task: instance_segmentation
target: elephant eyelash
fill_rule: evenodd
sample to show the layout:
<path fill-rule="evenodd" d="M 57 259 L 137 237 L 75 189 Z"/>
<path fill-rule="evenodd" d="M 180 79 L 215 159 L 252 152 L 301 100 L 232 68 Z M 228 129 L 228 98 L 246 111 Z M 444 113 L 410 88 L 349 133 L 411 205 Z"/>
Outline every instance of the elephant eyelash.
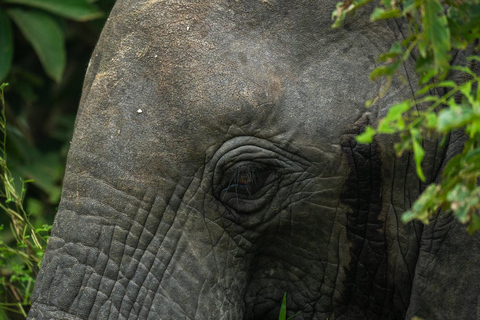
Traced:
<path fill-rule="evenodd" d="M 226 192 L 234 191 L 238 193 L 240 187 L 240 192 L 246 191 L 251 197 L 250 187 L 257 188 L 258 173 L 257 169 L 252 165 L 244 165 L 237 168 L 233 174 L 231 178 L 227 187 L 221 191 Z"/>

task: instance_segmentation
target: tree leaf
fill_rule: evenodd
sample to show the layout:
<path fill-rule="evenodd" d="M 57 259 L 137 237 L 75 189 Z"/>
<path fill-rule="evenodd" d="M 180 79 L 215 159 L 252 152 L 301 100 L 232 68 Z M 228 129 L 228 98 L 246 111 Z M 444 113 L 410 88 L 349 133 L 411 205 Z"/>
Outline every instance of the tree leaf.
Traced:
<path fill-rule="evenodd" d="M 478 230 L 480 230 L 480 218 L 477 214 L 473 214 L 471 217 L 470 223 L 468 227 L 467 226 L 467 230 L 471 236 L 474 232 Z"/>
<path fill-rule="evenodd" d="M 403 53 L 402 50 L 401 44 L 399 42 L 395 42 L 397 43 L 394 43 L 388 52 L 384 54 L 381 54 L 378 60 L 381 61 L 387 61 L 395 59 Z"/>
<path fill-rule="evenodd" d="M 457 87 L 457 85 L 454 81 L 448 80 L 444 80 L 446 81 L 442 81 L 435 86 L 440 87 L 448 87 L 453 88 Z"/>
<path fill-rule="evenodd" d="M 12 63 L 13 55 L 13 39 L 10 19 L 8 17 L 4 10 L 0 9 L 0 82 L 6 77 L 10 69 Z"/>
<path fill-rule="evenodd" d="M 398 61 L 389 64 L 380 66 L 376 68 L 371 72 L 370 76 L 370 80 L 375 81 L 382 76 L 392 77 L 400 64 Z"/>
<path fill-rule="evenodd" d="M 474 60 L 480 62 L 480 56 L 469 56 L 465 59 L 468 61 L 472 61 Z"/>
<path fill-rule="evenodd" d="M 398 131 L 396 127 L 397 126 L 393 126 L 392 122 L 387 120 L 384 118 L 385 119 L 381 119 L 377 128 L 377 130 L 379 133 L 386 134 L 392 134 L 397 132 Z"/>
<path fill-rule="evenodd" d="M 9 9 L 7 12 L 33 47 L 39 58 L 46 73 L 53 79 L 58 82 L 60 81 L 66 64 L 66 54 L 62 31 L 54 19 L 46 13 L 39 11 L 27 11 L 20 9 Z"/>
<path fill-rule="evenodd" d="M 452 69 L 466 73 L 472 76 L 472 77 L 476 77 L 477 75 L 471 70 L 467 67 L 462 66 L 458 65 L 454 65 L 456 66 L 452 66 Z"/>
<path fill-rule="evenodd" d="M 416 169 L 418 177 L 424 182 L 426 181 L 421 165 L 422 162 L 425 154 L 424 150 L 418 141 L 413 137 L 412 138 L 413 146 L 414 158 L 416 165 Z"/>
<path fill-rule="evenodd" d="M 442 179 L 447 180 L 451 178 L 449 176 L 455 175 L 456 172 L 458 172 L 458 167 L 462 165 L 461 164 L 463 160 L 464 159 L 462 154 L 458 154 L 449 160 L 443 171 L 442 175 Z"/>
<path fill-rule="evenodd" d="M 372 126 L 367 126 L 364 132 L 357 136 L 356 139 L 359 143 L 371 143 L 373 139 L 373 137 L 376 133 L 376 130 L 371 127 Z"/>
<path fill-rule="evenodd" d="M 20 4 L 26 5 L 34 7 L 45 10 L 60 16 L 78 21 L 85 21 L 94 19 L 102 17 L 103 13 L 99 10 L 92 4 L 85 0 L 3 0 L 3 3 Z"/>
<path fill-rule="evenodd" d="M 441 110 L 438 116 L 437 131 L 446 133 L 452 130 L 460 128 L 464 126 L 471 121 L 475 116 L 471 108 L 453 108 L 452 107 L 445 109 Z"/>
<path fill-rule="evenodd" d="M 472 161 L 476 162 L 480 160 L 480 147 L 478 147 L 471 150 L 466 154 L 464 159 L 465 159 L 466 162 L 472 162 Z"/>
<path fill-rule="evenodd" d="M 428 128 L 432 129 L 436 127 L 437 123 L 437 115 L 435 113 L 431 112 L 426 115 L 427 124 L 427 128 Z"/>
<path fill-rule="evenodd" d="M 423 41 L 432 49 L 435 69 L 438 72 L 442 72 L 448 70 L 449 64 L 449 57 L 448 53 L 450 50 L 450 31 L 449 31 L 447 18 L 443 12 L 443 8 L 441 4 L 438 0 L 423 0 L 421 6 L 423 30 Z M 423 54 L 421 55 L 425 56 L 426 48 L 422 48 Z"/>
<path fill-rule="evenodd" d="M 397 120 L 402 117 L 403 113 L 407 112 L 411 107 L 409 104 L 409 100 L 406 100 L 402 102 L 395 105 L 391 107 L 390 108 L 385 118 L 388 121 L 393 121 Z"/>
<path fill-rule="evenodd" d="M 402 13 L 399 9 L 395 8 L 390 10 L 386 10 L 382 8 L 376 7 L 370 17 L 370 21 L 374 21 L 386 19 L 397 18 L 401 17 Z"/>

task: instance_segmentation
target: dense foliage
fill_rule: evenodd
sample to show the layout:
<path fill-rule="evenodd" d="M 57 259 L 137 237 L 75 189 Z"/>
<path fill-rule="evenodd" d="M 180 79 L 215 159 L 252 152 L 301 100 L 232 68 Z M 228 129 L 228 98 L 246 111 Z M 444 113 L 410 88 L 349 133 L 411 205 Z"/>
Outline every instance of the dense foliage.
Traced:
<path fill-rule="evenodd" d="M 357 138 L 359 142 L 370 143 L 375 134 L 398 134 L 401 140 L 394 146 L 399 155 L 407 151 L 413 152 L 418 177 L 425 182 L 425 177 L 421 166 L 425 153 L 422 143 L 427 135 L 439 134 L 446 138 L 455 131 L 463 130 L 467 138 L 462 153 L 452 158 L 444 168 L 441 183 L 431 183 L 414 204 L 411 209 L 403 214 L 402 221 L 407 222 L 416 218 L 425 223 L 441 210 L 450 211 L 463 223 L 468 223 L 467 230 L 471 233 L 480 229 L 480 188 L 477 184 L 480 174 L 480 67 L 479 45 L 480 35 L 480 1 L 444 0 L 382 0 L 379 6 L 375 7 L 371 15 L 371 21 L 400 18 L 407 22 L 409 34 L 404 40 L 394 43 L 389 52 L 383 54 L 377 59 L 383 63 L 370 74 L 371 81 L 386 77 L 389 85 L 405 61 L 416 55 L 415 69 L 419 76 L 420 89 L 413 98 L 391 106 L 385 118 L 381 120 L 377 128 L 367 127 L 365 132 Z M 372 0 L 346 0 L 337 4 L 337 9 L 332 13 L 335 20 L 334 27 L 338 27 L 347 16 L 367 4 Z M 466 65 L 452 65 L 453 55 L 459 56 L 466 55 Z M 378 96 L 365 103 L 368 107 L 386 92 L 381 92 Z M 456 72 L 462 76 L 451 77 L 452 72 Z"/>

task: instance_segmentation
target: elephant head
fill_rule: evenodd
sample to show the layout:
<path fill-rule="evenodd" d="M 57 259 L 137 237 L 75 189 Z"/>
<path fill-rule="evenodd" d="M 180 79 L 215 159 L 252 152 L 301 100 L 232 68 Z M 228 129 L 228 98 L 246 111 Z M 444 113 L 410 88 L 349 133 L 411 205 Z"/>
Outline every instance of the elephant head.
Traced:
<path fill-rule="evenodd" d="M 479 290 L 472 279 L 479 259 L 477 238 L 469 238 L 450 216 L 444 215 L 428 226 L 400 223 L 400 214 L 409 208 L 425 186 L 416 178 L 414 165 L 408 154 L 396 159 L 391 137 L 379 137 L 370 145 L 356 144 L 355 136 L 386 113 L 390 104 L 412 96 L 417 82 L 411 59 L 401 70 L 406 81 L 393 83 L 390 93 L 367 111 L 363 101 L 373 97 L 386 84 L 367 80 L 376 63 L 374 59 L 404 35 L 400 24 L 369 23 L 367 13 L 359 12 L 345 28 L 331 30 L 331 13 L 337 1 L 283 0 L 117 0 L 89 65 L 69 155 L 61 203 L 35 289 L 29 319 L 277 319 L 281 301 L 286 291 L 289 316 L 301 311 L 297 319 L 402 319 L 416 315 L 433 318 L 466 318 L 477 312 Z M 426 141 L 425 171 L 431 181 L 435 180 L 443 163 L 459 146 L 457 139 L 442 149 L 435 138 Z"/>

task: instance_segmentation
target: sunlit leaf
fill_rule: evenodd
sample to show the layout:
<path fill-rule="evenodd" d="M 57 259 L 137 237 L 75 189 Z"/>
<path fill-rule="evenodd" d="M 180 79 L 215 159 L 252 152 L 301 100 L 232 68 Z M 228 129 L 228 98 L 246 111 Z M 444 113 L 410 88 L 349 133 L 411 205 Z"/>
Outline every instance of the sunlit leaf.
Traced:
<path fill-rule="evenodd" d="M 428 224 L 429 220 L 428 220 L 433 212 L 433 211 L 437 209 L 437 194 L 440 188 L 434 184 L 430 184 L 413 204 L 411 209 L 407 211 L 403 214 L 401 218 L 402 222 L 406 223 L 414 219 L 419 219 L 423 224 Z"/>
<path fill-rule="evenodd" d="M 66 64 L 66 55 L 62 31 L 54 19 L 44 12 L 32 10 L 28 11 L 20 9 L 10 9 L 7 11 L 23 34 L 33 47 L 39 58 L 46 73 L 53 79 L 58 82 L 61 78 Z"/>
<path fill-rule="evenodd" d="M 414 159 L 415 161 L 417 174 L 419 178 L 423 181 L 425 181 L 426 180 L 421 166 L 425 153 L 424 149 L 422 147 L 419 142 L 415 139 L 413 139 L 413 145 Z"/>
<path fill-rule="evenodd" d="M 403 113 L 407 112 L 411 107 L 408 100 L 407 100 L 390 107 L 390 108 L 385 118 L 389 121 L 397 120 L 398 119 L 402 117 Z"/>
<path fill-rule="evenodd" d="M 437 125 L 437 117 L 435 113 L 428 113 L 426 117 L 427 123 L 427 127 L 432 129 L 436 127 Z"/>
<path fill-rule="evenodd" d="M 439 132 L 448 132 L 454 129 L 460 128 L 467 124 L 467 123 L 473 119 L 474 115 L 473 110 L 469 108 L 448 108 L 440 111 L 438 117 L 437 128 Z"/>
<path fill-rule="evenodd" d="M 376 133 L 376 129 L 375 131 L 371 126 L 367 126 L 364 132 L 357 136 L 356 139 L 358 142 L 363 143 L 371 143 L 373 139 L 373 137 Z"/>
<path fill-rule="evenodd" d="M 103 13 L 99 10 L 92 4 L 85 0 L 3 0 L 3 3 L 20 4 L 26 5 L 37 8 L 42 9 L 61 16 L 67 18 L 72 19 L 78 21 L 85 21 L 94 19 L 102 17 Z"/>
<path fill-rule="evenodd" d="M 466 58 L 468 62 L 469 61 L 473 61 L 474 60 L 480 62 L 480 56 L 470 56 Z"/>
<path fill-rule="evenodd" d="M 11 25 L 10 19 L 2 8 L 0 8 L 0 81 L 2 81 L 7 75 L 10 69 L 13 57 L 13 41 Z"/>
<path fill-rule="evenodd" d="M 442 81 L 435 86 L 440 87 L 449 87 L 453 88 L 457 87 L 457 85 L 454 81 L 448 80 L 444 80 L 446 81 Z"/>
<path fill-rule="evenodd" d="M 480 115 L 477 114 L 469 125 L 467 125 L 466 131 L 468 134 L 470 138 L 474 139 L 476 135 L 479 135 L 480 133 Z"/>
<path fill-rule="evenodd" d="M 397 132 L 398 130 L 392 126 L 392 123 L 384 118 L 380 121 L 377 129 L 379 133 L 386 134 L 392 134 Z"/>

